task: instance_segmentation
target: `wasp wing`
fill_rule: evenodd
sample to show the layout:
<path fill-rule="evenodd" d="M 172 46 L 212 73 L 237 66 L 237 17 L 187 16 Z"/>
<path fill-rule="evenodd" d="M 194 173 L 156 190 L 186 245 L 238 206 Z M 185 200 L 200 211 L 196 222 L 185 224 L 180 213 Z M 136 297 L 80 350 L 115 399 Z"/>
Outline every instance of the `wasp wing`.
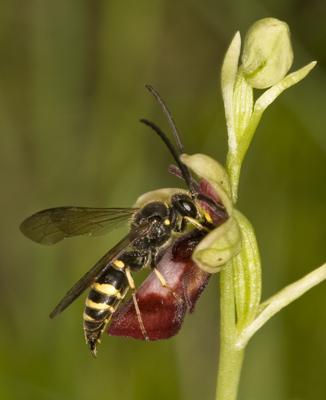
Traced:
<path fill-rule="evenodd" d="M 21 232 L 30 239 L 38 243 L 45 245 L 52 245 L 66 238 L 81 235 L 86 235 L 93 236 L 105 234 L 122 225 L 136 212 L 137 208 L 98 208 L 76 207 L 60 207 L 45 210 L 32 215 L 21 223 L 20 228 Z"/>
<path fill-rule="evenodd" d="M 50 315 L 50 318 L 53 318 L 62 312 L 88 288 L 102 273 L 130 247 L 134 245 L 138 241 L 149 232 L 150 228 L 149 224 L 146 223 L 140 227 L 132 230 L 116 245 L 97 262 L 94 267 L 85 274 L 68 292 L 55 308 Z"/>

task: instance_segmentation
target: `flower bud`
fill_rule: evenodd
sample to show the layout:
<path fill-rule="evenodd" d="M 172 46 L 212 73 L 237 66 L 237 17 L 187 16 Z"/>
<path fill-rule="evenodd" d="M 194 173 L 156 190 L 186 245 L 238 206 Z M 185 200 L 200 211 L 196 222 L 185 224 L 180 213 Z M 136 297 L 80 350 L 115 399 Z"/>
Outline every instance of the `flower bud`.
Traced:
<path fill-rule="evenodd" d="M 242 61 L 243 72 L 247 81 L 252 87 L 260 89 L 268 88 L 281 80 L 286 74 L 292 65 L 293 59 L 293 53 L 291 44 L 289 27 L 286 23 L 273 18 L 266 18 L 255 23 L 248 32 L 245 40 Z"/>

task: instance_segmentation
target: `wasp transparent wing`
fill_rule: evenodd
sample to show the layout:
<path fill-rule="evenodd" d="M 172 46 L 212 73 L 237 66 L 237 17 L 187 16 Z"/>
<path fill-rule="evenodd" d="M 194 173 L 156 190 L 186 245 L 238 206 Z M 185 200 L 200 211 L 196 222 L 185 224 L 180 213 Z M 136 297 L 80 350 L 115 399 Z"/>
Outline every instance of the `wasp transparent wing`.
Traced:
<path fill-rule="evenodd" d="M 30 239 L 38 243 L 45 245 L 52 245 L 66 238 L 82 235 L 96 236 L 108 233 L 114 229 L 119 227 L 125 223 L 137 210 L 136 208 L 98 208 L 76 207 L 61 207 L 44 210 L 33 215 L 21 222 L 20 229 L 23 234 Z"/>
<path fill-rule="evenodd" d="M 68 292 L 52 312 L 49 318 L 53 318 L 62 312 L 90 286 L 98 277 L 102 275 L 108 267 L 131 247 L 145 235 L 150 231 L 150 227 L 147 223 L 135 229 L 127 235 L 115 246 L 98 261 L 93 268 L 86 273 Z"/>

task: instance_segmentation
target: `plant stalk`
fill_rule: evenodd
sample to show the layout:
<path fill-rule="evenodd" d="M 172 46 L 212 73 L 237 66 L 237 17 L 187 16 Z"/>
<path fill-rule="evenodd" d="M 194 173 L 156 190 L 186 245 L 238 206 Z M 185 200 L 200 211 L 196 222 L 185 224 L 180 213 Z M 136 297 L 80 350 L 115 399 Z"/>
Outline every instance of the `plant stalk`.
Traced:
<path fill-rule="evenodd" d="M 244 355 L 244 349 L 240 349 L 236 347 L 236 334 L 235 301 L 235 297 L 233 277 L 233 263 L 231 260 L 221 272 L 220 282 L 221 292 L 221 318 L 220 349 L 220 354 L 216 396 L 216 400 L 236 400 L 240 376 Z"/>

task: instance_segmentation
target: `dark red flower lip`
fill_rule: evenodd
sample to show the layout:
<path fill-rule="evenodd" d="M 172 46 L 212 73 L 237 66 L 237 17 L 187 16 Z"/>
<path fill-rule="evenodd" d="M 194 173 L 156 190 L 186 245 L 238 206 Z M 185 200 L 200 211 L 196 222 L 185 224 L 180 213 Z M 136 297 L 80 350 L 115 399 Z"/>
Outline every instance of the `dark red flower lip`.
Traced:
<path fill-rule="evenodd" d="M 207 234 L 205 230 L 196 229 L 181 236 L 172 244 L 161 251 L 157 268 L 164 278 L 169 289 L 164 288 L 156 275 L 153 271 L 137 290 L 137 301 L 143 323 L 149 340 L 153 341 L 172 337 L 178 333 L 184 320 L 186 312 L 190 314 L 194 312 L 195 306 L 201 294 L 207 285 L 210 278 L 210 274 L 200 269 L 191 258 L 196 247 Z M 107 331 L 109 335 L 135 338 L 145 340 L 145 336 L 141 330 L 133 301 L 129 299 L 114 313 L 112 322 Z M 200 185 L 196 184 L 196 191 L 203 197 L 199 197 L 198 202 L 203 209 L 209 213 L 215 226 L 219 226 L 227 220 L 228 216 L 220 198 L 206 180 L 202 179 Z M 175 166 L 173 172 L 178 175 L 178 170 Z"/>
<path fill-rule="evenodd" d="M 176 260 L 172 253 L 174 245 L 181 246 L 187 237 L 184 235 L 177 240 L 175 244 L 166 249 L 164 254 L 157 267 L 159 271 L 167 281 L 167 285 L 171 288 L 178 298 L 169 290 L 163 287 L 159 280 L 153 271 L 149 276 L 137 290 L 137 301 L 145 328 L 150 341 L 163 339 L 167 339 L 176 335 L 180 330 L 187 310 L 191 315 L 194 311 L 195 305 L 205 287 L 209 281 L 210 275 L 197 267 L 193 260 L 189 258 L 185 261 Z M 115 312 L 113 321 L 106 332 L 110 335 L 115 336 L 129 337 L 137 339 L 145 340 L 144 336 L 140 328 L 132 299 L 129 299 Z"/>

